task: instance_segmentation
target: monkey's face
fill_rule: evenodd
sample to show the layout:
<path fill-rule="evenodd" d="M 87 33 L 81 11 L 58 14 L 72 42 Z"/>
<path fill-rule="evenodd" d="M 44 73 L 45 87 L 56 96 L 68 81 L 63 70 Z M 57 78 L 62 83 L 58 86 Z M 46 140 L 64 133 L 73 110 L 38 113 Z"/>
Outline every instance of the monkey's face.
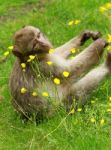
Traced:
<path fill-rule="evenodd" d="M 13 52 L 17 57 L 18 55 L 18 53 L 23 55 L 27 55 L 28 53 L 31 54 L 31 52 L 34 52 L 39 55 L 41 54 L 45 54 L 48 53 L 49 49 L 53 46 L 51 44 L 41 31 L 37 28 L 31 26 L 27 26 L 23 28 L 15 33 L 14 38 L 14 48 Z"/>

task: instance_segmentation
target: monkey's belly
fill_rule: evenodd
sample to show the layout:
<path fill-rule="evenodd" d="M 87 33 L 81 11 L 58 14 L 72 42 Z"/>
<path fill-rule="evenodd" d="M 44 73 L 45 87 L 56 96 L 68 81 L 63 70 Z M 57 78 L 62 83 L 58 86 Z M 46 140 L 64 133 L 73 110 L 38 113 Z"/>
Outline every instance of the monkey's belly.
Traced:
<path fill-rule="evenodd" d="M 48 80 L 50 81 L 43 81 L 38 83 L 38 89 L 37 89 L 40 94 L 41 92 L 42 97 L 44 94 L 42 93 L 47 93 L 48 94 L 48 98 L 49 96 L 53 102 L 54 101 L 61 102 L 64 96 L 64 90 L 62 86 L 63 85 L 55 85 L 52 81 Z"/>

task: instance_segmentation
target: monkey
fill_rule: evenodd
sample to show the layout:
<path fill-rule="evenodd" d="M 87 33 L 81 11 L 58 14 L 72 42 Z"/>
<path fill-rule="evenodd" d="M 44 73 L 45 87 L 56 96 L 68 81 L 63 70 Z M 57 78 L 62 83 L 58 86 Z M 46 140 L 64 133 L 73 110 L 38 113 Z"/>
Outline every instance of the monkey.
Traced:
<path fill-rule="evenodd" d="M 104 63 L 93 69 L 91 69 L 94 65 L 98 64 L 103 54 L 104 50 L 108 43 L 102 36 L 100 32 L 98 32 L 87 30 L 83 32 L 79 35 L 75 37 L 68 42 L 64 44 L 59 47 L 55 48 L 53 46 L 46 36 L 37 28 L 32 26 L 25 26 L 14 34 L 14 47 L 12 51 L 13 55 L 16 56 L 16 61 L 13 67 L 9 82 L 10 84 L 10 89 L 12 97 L 12 103 L 16 111 L 22 115 L 26 117 L 33 116 L 38 119 L 52 116 L 56 112 L 56 108 L 60 105 L 64 107 L 68 113 L 74 104 L 75 99 L 77 103 L 77 106 L 81 105 L 82 107 L 87 102 L 87 98 L 90 94 L 97 86 L 111 71 L 111 53 L 108 53 L 106 60 Z M 70 55 L 72 48 L 80 48 L 90 38 L 94 41 L 86 48 L 72 59 L 67 59 Z M 66 79 L 63 75 L 64 71 L 69 73 L 69 75 Z M 20 65 L 24 63 L 26 66 L 25 71 Z M 21 94 L 21 90 L 24 86 L 25 92 Z M 30 57 L 34 55 L 34 59 L 31 62 Z M 35 96 L 31 94 L 36 91 Z M 53 50 L 52 53 L 48 51 Z M 47 63 L 50 62 L 50 65 Z"/>

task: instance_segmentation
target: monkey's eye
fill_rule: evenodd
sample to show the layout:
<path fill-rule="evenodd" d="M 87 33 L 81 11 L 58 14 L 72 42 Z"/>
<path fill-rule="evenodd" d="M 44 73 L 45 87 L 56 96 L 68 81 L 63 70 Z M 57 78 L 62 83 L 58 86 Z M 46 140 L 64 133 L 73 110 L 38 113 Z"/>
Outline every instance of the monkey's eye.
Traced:
<path fill-rule="evenodd" d="M 41 35 L 40 31 L 37 36 L 37 38 L 40 38 L 40 33 Z"/>

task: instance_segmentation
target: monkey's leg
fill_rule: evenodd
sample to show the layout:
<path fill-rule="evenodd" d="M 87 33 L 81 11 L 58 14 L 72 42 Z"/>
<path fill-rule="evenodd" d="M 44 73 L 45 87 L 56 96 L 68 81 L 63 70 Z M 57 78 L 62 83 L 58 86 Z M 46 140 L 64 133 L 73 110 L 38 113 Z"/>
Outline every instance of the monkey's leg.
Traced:
<path fill-rule="evenodd" d="M 70 54 L 71 51 L 69 51 L 73 48 L 77 48 L 85 43 L 85 41 L 86 41 L 90 38 L 92 38 L 94 40 L 98 39 L 101 35 L 99 32 L 88 31 L 84 31 L 84 32 L 80 34 L 80 35 L 70 40 L 70 41 L 63 45 L 57 48 L 56 48 L 54 53 L 55 53 L 63 57 L 63 58 L 67 58 Z"/>
<path fill-rule="evenodd" d="M 98 39 L 91 44 L 91 45 L 78 55 L 72 60 L 69 61 L 70 70 L 69 68 L 69 70 L 76 76 L 74 77 L 79 77 L 83 72 L 88 70 L 91 66 L 97 63 L 101 57 L 103 53 L 104 47 L 108 46 L 107 45 L 107 43 L 105 39 L 101 38 Z"/>
<path fill-rule="evenodd" d="M 86 104 L 85 103 L 87 99 L 87 97 L 97 86 L 110 72 L 111 74 L 111 53 L 109 53 L 107 57 L 107 58 L 106 62 L 98 67 L 99 68 L 94 69 L 87 74 L 86 76 L 81 79 L 76 83 L 72 86 L 72 91 L 74 91 L 75 98 L 77 99 L 80 105 Z"/>

